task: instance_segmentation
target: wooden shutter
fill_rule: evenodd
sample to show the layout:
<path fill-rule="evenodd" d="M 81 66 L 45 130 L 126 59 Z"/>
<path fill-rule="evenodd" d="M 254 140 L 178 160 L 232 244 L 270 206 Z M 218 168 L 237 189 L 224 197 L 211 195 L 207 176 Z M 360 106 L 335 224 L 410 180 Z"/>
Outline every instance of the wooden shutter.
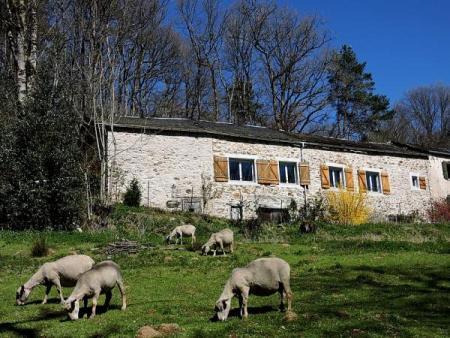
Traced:
<path fill-rule="evenodd" d="M 227 182 L 228 180 L 228 159 L 225 157 L 214 156 L 214 171 L 215 181 L 218 182 Z"/>
<path fill-rule="evenodd" d="M 298 166 L 299 172 L 299 177 L 300 177 L 299 181 L 300 185 L 309 185 L 310 183 L 310 172 L 309 163 L 305 162 L 301 162 Z"/>
<path fill-rule="evenodd" d="M 257 167 L 258 181 L 259 184 L 278 184 L 279 182 L 278 167 L 278 162 L 276 161 L 262 160 L 257 160 L 256 163 Z"/>
<path fill-rule="evenodd" d="M 387 172 L 386 171 L 382 171 L 381 174 L 381 179 L 383 194 L 390 194 L 390 187 L 389 176 Z"/>
<path fill-rule="evenodd" d="M 362 192 L 366 192 L 367 190 L 367 186 L 366 175 L 364 170 L 358 170 L 358 177 L 359 191 Z"/>
<path fill-rule="evenodd" d="M 352 192 L 355 190 L 354 188 L 353 173 L 352 168 L 346 167 L 344 171 L 345 171 L 345 175 L 346 187 L 347 190 Z"/>
<path fill-rule="evenodd" d="M 419 183 L 420 189 L 425 190 L 426 188 L 426 178 L 424 176 L 420 176 L 422 177 L 419 177 Z"/>
<path fill-rule="evenodd" d="M 321 184 L 323 189 L 329 189 L 330 187 L 329 169 L 327 165 L 322 165 L 320 166 L 321 180 Z"/>

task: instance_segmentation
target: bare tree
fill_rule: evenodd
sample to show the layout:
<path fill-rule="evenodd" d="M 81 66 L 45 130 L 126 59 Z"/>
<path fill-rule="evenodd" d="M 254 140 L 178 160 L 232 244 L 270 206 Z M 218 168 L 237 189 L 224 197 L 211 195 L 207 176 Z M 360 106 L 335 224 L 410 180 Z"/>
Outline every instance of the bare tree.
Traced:
<path fill-rule="evenodd" d="M 328 41 L 327 35 L 321 28 L 320 21 L 314 17 L 300 18 L 298 14 L 289 10 L 278 7 L 272 3 L 259 3 L 249 0 L 244 12 L 251 22 L 250 27 L 254 46 L 257 51 L 263 78 L 262 84 L 266 93 L 268 106 L 273 113 L 275 125 L 278 128 L 290 131 L 307 131 L 312 124 L 320 122 L 325 116 L 324 109 L 327 104 L 327 85 L 325 79 L 325 75 L 328 59 L 328 54 L 324 48 Z"/>
<path fill-rule="evenodd" d="M 450 87 L 442 84 L 430 85 L 432 86 L 421 87 L 410 90 L 396 107 L 397 119 L 401 119 L 408 122 L 410 133 L 407 138 L 409 142 L 425 146 L 436 147 L 450 147 Z"/>
<path fill-rule="evenodd" d="M 38 5 L 36 0 L 24 1 L 26 0 L 5 0 L 0 4 L 0 8 L 2 23 L 2 27 L 5 31 L 6 35 L 5 47 L 10 51 L 6 52 L 11 59 L 13 65 L 18 91 L 18 95 L 19 103 L 23 101 L 32 88 L 34 75 L 36 71 L 37 55 L 37 41 L 38 37 L 37 20 L 37 15 Z"/>
<path fill-rule="evenodd" d="M 178 0 L 178 10 L 185 29 L 187 34 L 188 44 L 186 59 L 192 61 L 194 66 L 193 71 L 188 72 L 188 88 L 187 92 L 194 96 L 189 100 L 193 102 L 190 108 L 192 118 L 195 110 L 198 118 L 199 118 L 208 110 L 208 106 L 212 107 L 212 119 L 219 120 L 220 116 L 219 103 L 220 105 L 219 78 L 221 69 L 220 52 L 223 38 L 224 22 L 226 15 L 226 11 L 221 13 L 220 1 L 216 0 Z M 211 98 L 207 101 L 208 105 L 205 106 L 201 105 L 205 95 Z M 206 90 L 210 87 L 210 93 Z M 192 63 L 188 67 L 192 67 Z"/>

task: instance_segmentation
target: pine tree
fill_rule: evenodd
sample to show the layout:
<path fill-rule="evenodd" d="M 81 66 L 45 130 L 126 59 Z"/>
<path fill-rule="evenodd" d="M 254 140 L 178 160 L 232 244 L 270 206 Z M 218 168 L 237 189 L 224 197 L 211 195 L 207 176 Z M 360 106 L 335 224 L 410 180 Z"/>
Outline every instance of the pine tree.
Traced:
<path fill-rule="evenodd" d="M 253 87 L 251 82 L 236 78 L 234 81 L 233 87 L 229 90 L 229 96 L 231 99 L 230 109 L 231 111 L 232 121 L 236 124 L 240 125 L 247 124 L 255 124 L 257 119 L 257 112 L 260 107 L 255 98 Z"/>
<path fill-rule="evenodd" d="M 336 110 L 336 120 L 334 128 L 332 132 L 333 136 L 351 139 L 357 138 L 361 139 L 365 139 L 368 132 L 375 130 L 379 122 L 393 117 L 393 111 L 389 109 L 389 101 L 386 96 L 374 94 L 375 84 L 370 73 L 365 71 L 366 63 L 360 63 L 351 47 L 344 45 L 341 50 L 333 55 L 329 71 L 328 79 L 330 86 L 329 100 L 331 104 Z"/>

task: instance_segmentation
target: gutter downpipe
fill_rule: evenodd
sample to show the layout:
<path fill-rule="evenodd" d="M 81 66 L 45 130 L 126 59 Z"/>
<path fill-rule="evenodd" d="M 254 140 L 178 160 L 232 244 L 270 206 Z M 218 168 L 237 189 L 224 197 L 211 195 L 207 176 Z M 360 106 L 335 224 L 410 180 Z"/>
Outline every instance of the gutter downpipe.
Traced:
<path fill-rule="evenodd" d="M 305 142 L 301 142 L 300 149 L 300 163 L 302 163 L 304 158 L 303 157 L 303 150 L 305 146 Z M 302 186 L 303 190 L 304 207 L 306 207 L 307 200 L 306 191 L 306 186 Z M 300 176 L 300 173 L 299 174 Z"/>

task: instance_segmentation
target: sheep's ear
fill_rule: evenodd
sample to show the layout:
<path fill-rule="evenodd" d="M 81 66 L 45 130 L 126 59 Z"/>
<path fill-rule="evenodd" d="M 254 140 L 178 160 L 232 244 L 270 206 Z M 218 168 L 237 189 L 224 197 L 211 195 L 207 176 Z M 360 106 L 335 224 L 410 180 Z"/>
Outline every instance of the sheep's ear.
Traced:
<path fill-rule="evenodd" d="M 222 300 L 223 309 L 225 310 L 227 306 L 227 301 L 226 300 Z"/>
<path fill-rule="evenodd" d="M 22 285 L 20 291 L 20 295 L 23 295 L 24 291 L 24 285 Z"/>

